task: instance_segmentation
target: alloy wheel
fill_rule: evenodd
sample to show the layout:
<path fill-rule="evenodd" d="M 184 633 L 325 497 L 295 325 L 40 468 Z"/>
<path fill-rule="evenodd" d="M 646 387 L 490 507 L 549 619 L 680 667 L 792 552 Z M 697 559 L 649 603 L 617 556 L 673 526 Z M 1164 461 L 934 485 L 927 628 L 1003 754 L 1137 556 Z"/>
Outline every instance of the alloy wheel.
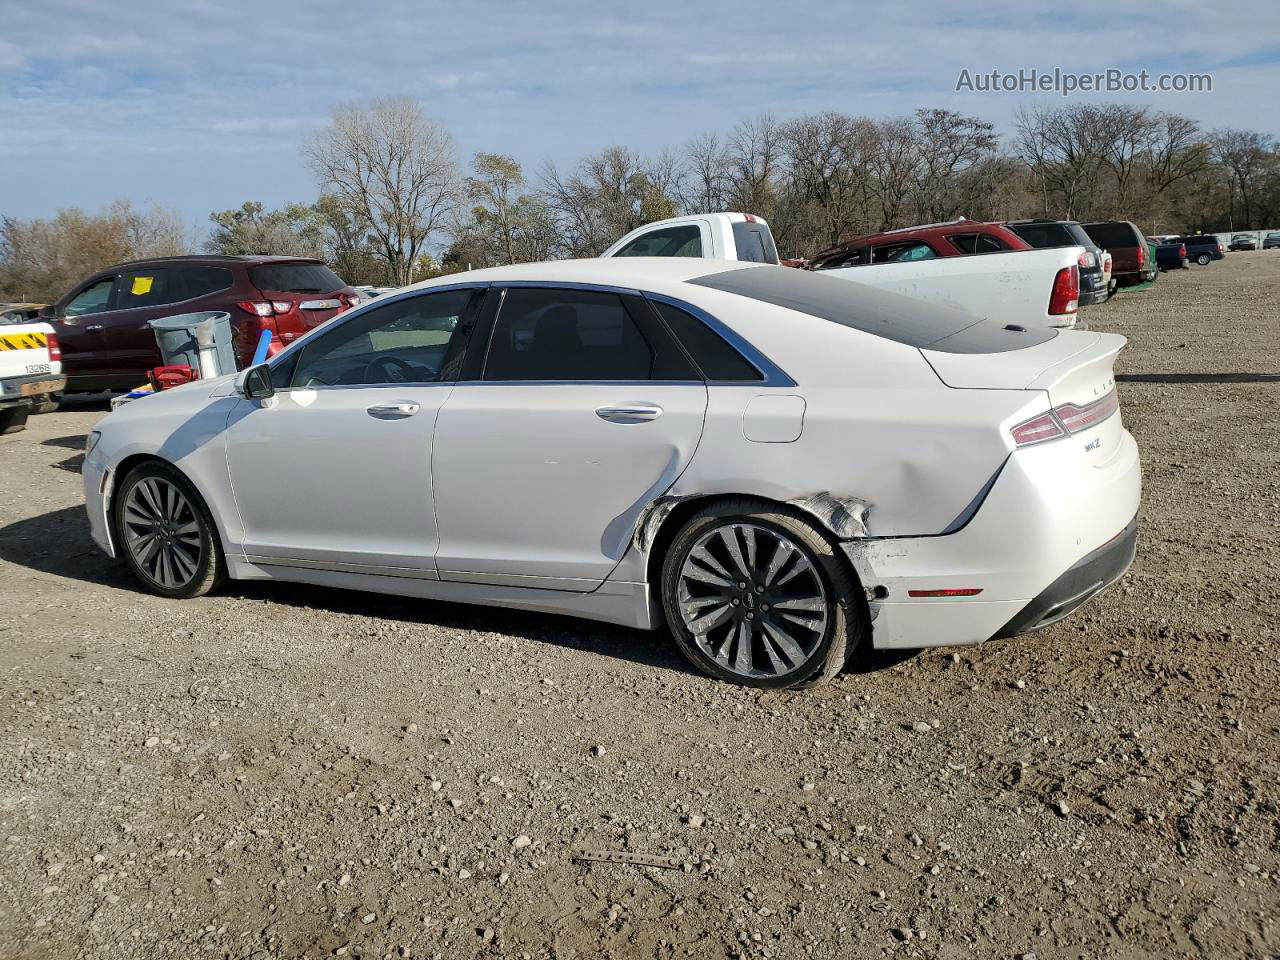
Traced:
<path fill-rule="evenodd" d="M 793 673 L 811 658 L 824 639 L 829 621 L 827 591 L 814 560 L 804 548 L 773 529 L 750 523 L 731 523 L 716 527 L 699 538 L 686 555 L 679 573 L 677 600 L 681 618 L 699 650 L 721 668 L 741 677 L 768 678 Z"/>
<path fill-rule="evenodd" d="M 200 568 L 203 550 L 199 519 L 190 501 L 176 485 L 160 477 L 148 476 L 136 483 L 128 492 L 121 515 L 125 544 L 137 566 L 158 584 L 169 589 L 179 589 L 191 582 Z"/>

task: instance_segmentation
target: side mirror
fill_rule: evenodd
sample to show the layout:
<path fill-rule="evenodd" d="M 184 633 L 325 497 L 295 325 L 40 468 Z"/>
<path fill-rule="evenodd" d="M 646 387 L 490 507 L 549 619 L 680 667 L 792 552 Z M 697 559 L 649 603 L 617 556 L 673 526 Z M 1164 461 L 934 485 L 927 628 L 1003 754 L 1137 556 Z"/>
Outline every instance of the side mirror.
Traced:
<path fill-rule="evenodd" d="M 237 377 L 235 381 L 235 391 L 246 400 L 262 400 L 274 396 L 275 390 L 271 377 L 271 367 L 264 363 L 244 369 Z"/>

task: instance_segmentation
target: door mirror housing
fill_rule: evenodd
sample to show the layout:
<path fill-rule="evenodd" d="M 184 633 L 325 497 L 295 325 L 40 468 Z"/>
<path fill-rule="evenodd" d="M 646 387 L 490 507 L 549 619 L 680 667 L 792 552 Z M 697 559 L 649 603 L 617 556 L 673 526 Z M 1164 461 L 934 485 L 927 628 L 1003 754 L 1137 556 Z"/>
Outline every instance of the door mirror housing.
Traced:
<path fill-rule="evenodd" d="M 271 367 L 264 363 L 244 369 L 237 377 L 235 381 L 235 391 L 246 400 L 261 400 L 273 397 L 275 390 L 271 375 Z"/>

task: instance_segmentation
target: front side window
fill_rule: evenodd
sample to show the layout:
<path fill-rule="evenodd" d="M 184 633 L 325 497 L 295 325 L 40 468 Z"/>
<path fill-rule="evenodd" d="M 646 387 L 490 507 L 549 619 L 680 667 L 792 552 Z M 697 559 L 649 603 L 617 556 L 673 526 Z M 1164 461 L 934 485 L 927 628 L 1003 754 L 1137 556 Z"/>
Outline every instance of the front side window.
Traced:
<path fill-rule="evenodd" d="M 107 278 L 96 282 L 87 287 L 70 300 L 64 310 L 64 315 L 68 317 L 74 317 L 103 312 L 109 309 L 112 290 L 115 282 L 114 278 Z"/>
<path fill-rule="evenodd" d="M 466 289 L 431 293 L 392 302 L 368 310 L 304 341 L 298 349 L 297 363 L 290 381 L 293 387 L 314 387 L 429 383 L 453 379 L 464 332 L 463 318 L 476 292 Z"/>
<path fill-rule="evenodd" d="M 482 379 L 489 381 L 573 381 L 687 379 L 693 371 L 674 349 L 660 342 L 655 346 L 618 295 L 604 292 L 538 288 L 508 288 L 493 328 Z"/>
<path fill-rule="evenodd" d="M 935 258 L 936 254 L 928 244 L 918 241 L 909 241 L 878 246 L 873 249 L 872 263 L 887 263 L 910 262 Z"/>
<path fill-rule="evenodd" d="M 620 248 L 614 255 L 620 257 L 645 256 L 676 257 L 690 257 L 697 258 L 702 256 L 701 230 L 697 225 L 683 225 L 654 230 L 640 236 Z"/>

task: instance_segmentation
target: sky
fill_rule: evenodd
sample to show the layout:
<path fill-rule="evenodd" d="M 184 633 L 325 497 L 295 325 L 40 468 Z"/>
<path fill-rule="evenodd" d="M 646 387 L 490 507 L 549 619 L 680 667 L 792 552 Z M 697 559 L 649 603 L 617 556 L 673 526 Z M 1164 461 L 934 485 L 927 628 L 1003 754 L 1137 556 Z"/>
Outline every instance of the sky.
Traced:
<path fill-rule="evenodd" d="M 209 213 L 256 199 L 270 206 L 314 199 L 318 190 L 301 150 L 309 133 L 323 126 L 332 105 L 387 95 L 411 95 L 452 133 L 462 160 L 479 150 L 511 154 L 532 174 L 547 160 L 566 170 L 585 154 L 618 143 L 651 153 L 770 110 L 781 119 L 824 109 L 871 116 L 903 115 L 919 107 L 942 107 L 986 118 L 1007 132 L 1019 105 L 1124 101 L 1185 113 L 1209 128 L 1238 125 L 1280 136 L 1280 2 L 1255 0 L 1208 4 L 1170 0 L 1135 5 L 1087 0 L 1052 5 L 1021 2 L 808 5 L 748 0 L 672 0 L 510 3 L 388 0 L 0 0 L 0 216 L 49 216 L 65 206 L 96 210 L 118 198 L 172 207 L 201 230 Z M 1211 73 L 1213 92 L 1139 94 L 956 92 L 960 73 L 1056 69 L 1081 73 L 1107 70 Z"/>

